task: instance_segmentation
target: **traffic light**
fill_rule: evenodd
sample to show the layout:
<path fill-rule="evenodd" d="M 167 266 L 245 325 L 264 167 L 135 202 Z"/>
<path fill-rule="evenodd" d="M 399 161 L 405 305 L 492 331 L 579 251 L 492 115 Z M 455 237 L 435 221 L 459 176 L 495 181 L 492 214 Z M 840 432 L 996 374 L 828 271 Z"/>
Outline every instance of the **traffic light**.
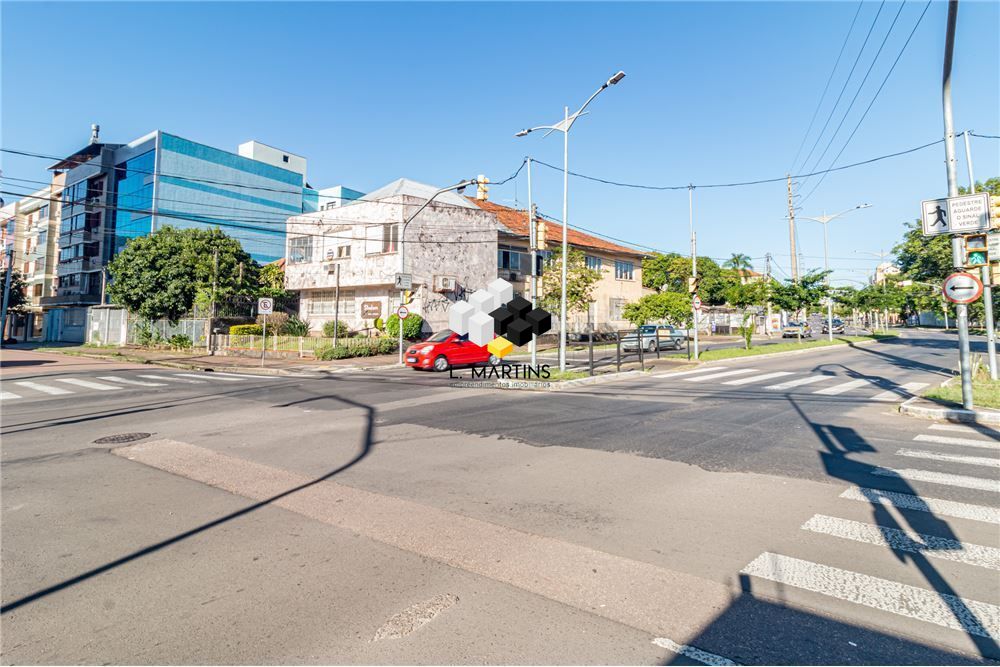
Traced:
<path fill-rule="evenodd" d="M 688 277 L 688 287 L 689 293 L 693 294 L 697 292 L 698 287 L 699 279 L 698 277 Z"/>
<path fill-rule="evenodd" d="M 966 256 L 965 267 L 970 268 L 985 266 L 989 264 L 988 247 L 987 238 L 985 234 L 970 235 L 965 237 L 965 244 Z"/>
<path fill-rule="evenodd" d="M 992 229 L 1000 229 L 1000 196 L 990 196 L 989 205 L 989 215 Z"/>
<path fill-rule="evenodd" d="M 535 236 L 536 240 L 536 250 L 545 250 L 547 246 L 546 239 L 546 230 L 547 226 L 545 220 L 540 217 L 535 217 L 534 219 L 536 227 L 536 232 Z"/>
<path fill-rule="evenodd" d="M 402 305 L 409 305 L 412 301 L 412 290 L 404 290 L 403 294 Z"/>

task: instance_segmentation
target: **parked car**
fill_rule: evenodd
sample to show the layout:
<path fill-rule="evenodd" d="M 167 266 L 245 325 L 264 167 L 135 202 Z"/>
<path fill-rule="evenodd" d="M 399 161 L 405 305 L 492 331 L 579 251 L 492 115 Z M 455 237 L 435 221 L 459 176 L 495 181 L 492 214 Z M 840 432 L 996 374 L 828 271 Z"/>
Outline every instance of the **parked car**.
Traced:
<path fill-rule="evenodd" d="M 639 337 L 634 333 L 629 334 L 622 338 L 621 343 L 622 350 L 626 352 L 637 352 L 641 343 L 643 349 L 649 352 L 655 352 L 657 348 L 657 338 L 659 342 L 659 349 L 679 349 L 683 347 L 686 335 L 679 332 L 672 326 L 666 325 L 641 325 L 639 329 Z"/>
<path fill-rule="evenodd" d="M 812 329 L 808 323 L 802 322 L 790 322 L 782 328 L 782 337 L 812 337 Z"/>
<path fill-rule="evenodd" d="M 832 319 L 832 333 L 841 334 L 845 332 L 845 323 L 839 319 Z M 823 333 L 830 333 L 831 331 L 830 322 L 824 320 L 822 330 Z"/>
<path fill-rule="evenodd" d="M 486 346 L 480 346 L 469 341 L 467 335 L 460 335 L 448 329 L 443 329 L 422 342 L 411 345 L 406 349 L 404 357 L 405 365 L 418 370 L 431 370 L 443 372 L 453 367 L 486 364 L 496 365 L 501 360 L 489 352 Z"/>

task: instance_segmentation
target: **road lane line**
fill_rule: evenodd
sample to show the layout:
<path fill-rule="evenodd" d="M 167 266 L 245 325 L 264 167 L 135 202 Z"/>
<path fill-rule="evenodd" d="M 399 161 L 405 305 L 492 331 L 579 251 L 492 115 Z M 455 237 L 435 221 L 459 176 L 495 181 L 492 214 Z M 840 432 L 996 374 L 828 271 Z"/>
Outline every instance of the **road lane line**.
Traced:
<path fill-rule="evenodd" d="M 265 375 L 252 373 L 244 373 L 244 374 L 213 371 L 212 370 L 211 375 L 216 376 L 220 376 L 233 377 L 243 379 L 250 378 L 254 379 L 275 380 L 287 379 L 287 376 L 285 377 L 269 375 Z"/>
<path fill-rule="evenodd" d="M 838 395 L 870 384 L 870 381 L 866 379 L 856 379 L 819 390 L 813 392 L 813 394 L 828 395 Z"/>
<path fill-rule="evenodd" d="M 667 649 L 673 652 L 711 667 L 734 667 L 740 664 L 729 659 L 686 644 L 679 644 L 667 638 L 661 637 L 657 637 L 651 641 L 656 646 Z"/>
<path fill-rule="evenodd" d="M 924 459 L 973 465 L 996 468 L 1000 468 L 1000 459 L 983 457 L 965 456 L 903 448 L 898 450 L 896 454 L 902 456 Z"/>
<path fill-rule="evenodd" d="M 965 446 L 987 449 L 1000 450 L 1000 442 L 945 436 L 941 436 L 929 434 L 919 434 L 912 439 L 916 442 L 923 442 L 939 444 L 945 444 Z"/>
<path fill-rule="evenodd" d="M 920 382 L 910 382 L 873 396 L 871 400 L 876 401 L 884 401 L 886 402 L 899 400 L 913 396 L 918 391 L 929 385 L 928 383 Z"/>
<path fill-rule="evenodd" d="M 913 619 L 996 640 L 1000 639 L 1000 606 L 929 590 L 893 581 L 769 552 L 765 552 L 745 567 L 742 573 Z"/>
<path fill-rule="evenodd" d="M 10 392 L 4 391 L 0 391 L 0 400 L 10 400 L 22 398 L 20 395 Z"/>
<path fill-rule="evenodd" d="M 234 382 L 243 381 L 243 378 L 232 377 L 228 376 L 220 377 L 216 377 L 215 373 L 194 374 L 186 373 L 179 373 L 174 375 L 178 377 L 194 378 L 198 380 L 209 379 L 215 379 L 223 381 Z"/>
<path fill-rule="evenodd" d="M 996 492 L 1000 494 L 1000 479 L 990 479 L 913 469 L 892 469 L 880 467 L 875 467 L 871 473 L 879 476 L 899 478 L 909 481 L 920 481 L 956 487 Z"/>
<path fill-rule="evenodd" d="M 668 372 L 653 374 L 649 376 L 652 378 L 672 378 L 708 372 L 717 372 L 726 368 L 722 367 L 705 367 L 703 368 L 678 372 Z"/>
<path fill-rule="evenodd" d="M 944 424 L 934 423 L 929 426 L 929 430 L 935 430 L 957 432 L 963 433 L 967 435 L 981 435 L 989 437 L 995 440 L 1000 440 L 1000 431 L 984 426 L 981 427 L 972 425 L 952 424 Z"/>
<path fill-rule="evenodd" d="M 775 371 L 777 372 L 766 373 L 762 375 L 758 375 L 724 382 L 721 384 L 728 385 L 733 385 L 737 386 L 757 382 L 763 381 L 792 374 L 790 371 Z"/>
<path fill-rule="evenodd" d="M 1000 508 L 975 505 L 953 501 L 862 487 L 850 487 L 841 494 L 840 498 L 873 504 L 890 505 L 900 510 L 919 511 L 947 517 L 964 519 L 1000 525 Z"/>
<path fill-rule="evenodd" d="M 74 378 L 57 378 L 56 381 L 57 381 L 82 387 L 102 391 L 109 391 L 122 389 L 120 387 Z"/>
<path fill-rule="evenodd" d="M 793 380 L 765 387 L 764 389 L 777 391 L 814 383 L 835 377 L 831 375 L 813 375 Z"/>
<path fill-rule="evenodd" d="M 48 394 L 59 395 L 71 394 L 76 393 L 70 390 L 61 388 L 28 381 L 18 381 L 12 383 L 18 386 L 23 387 Z"/>
<path fill-rule="evenodd" d="M 965 543 L 955 540 L 876 525 L 817 514 L 802 525 L 802 529 L 817 533 L 869 544 L 886 547 L 894 550 L 921 553 L 929 557 L 952 561 L 1000 571 L 1000 549 L 994 547 Z"/>
<path fill-rule="evenodd" d="M 749 368 L 741 369 L 729 370 L 709 375 L 702 375 L 688 378 L 684 381 L 693 382 L 701 382 L 718 379 L 718 378 L 741 374 L 756 372 L 758 369 Z"/>
<path fill-rule="evenodd" d="M 194 383 L 205 383 L 205 380 L 182 379 L 175 376 L 167 376 L 143 374 L 139 374 L 138 377 L 149 379 L 166 381 L 171 382 Z"/>
<path fill-rule="evenodd" d="M 98 379 L 108 381 L 131 385 L 144 386 L 164 386 L 164 383 L 152 382 L 148 382 L 131 379 L 112 376 L 98 376 Z"/>

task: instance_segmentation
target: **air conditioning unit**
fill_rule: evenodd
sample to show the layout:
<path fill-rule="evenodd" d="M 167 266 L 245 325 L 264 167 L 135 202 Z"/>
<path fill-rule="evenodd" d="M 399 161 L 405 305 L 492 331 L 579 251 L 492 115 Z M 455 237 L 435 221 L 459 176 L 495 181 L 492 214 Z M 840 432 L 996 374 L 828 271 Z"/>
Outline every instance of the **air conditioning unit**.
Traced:
<path fill-rule="evenodd" d="M 454 276 L 448 276 L 440 275 L 434 277 L 434 292 L 454 292 L 457 287 L 457 278 Z"/>

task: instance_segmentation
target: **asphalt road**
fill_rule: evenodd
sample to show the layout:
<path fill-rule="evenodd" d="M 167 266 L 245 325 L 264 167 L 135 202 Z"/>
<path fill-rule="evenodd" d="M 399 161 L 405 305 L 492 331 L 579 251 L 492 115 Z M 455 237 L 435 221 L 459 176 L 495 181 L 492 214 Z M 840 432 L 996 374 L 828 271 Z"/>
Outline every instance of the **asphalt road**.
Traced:
<path fill-rule="evenodd" d="M 954 364 L 954 336 L 912 331 L 896 342 L 736 361 L 551 394 L 456 387 L 445 375 L 396 370 L 293 378 L 197 373 L 4 350 L 2 377 L 2 662 L 11 663 L 387 663 L 970 664 L 1000 660 L 1000 532 L 999 433 L 915 420 L 894 411 L 906 395 L 948 377 Z M 95 443 L 100 437 L 148 433 L 134 443 Z"/>

